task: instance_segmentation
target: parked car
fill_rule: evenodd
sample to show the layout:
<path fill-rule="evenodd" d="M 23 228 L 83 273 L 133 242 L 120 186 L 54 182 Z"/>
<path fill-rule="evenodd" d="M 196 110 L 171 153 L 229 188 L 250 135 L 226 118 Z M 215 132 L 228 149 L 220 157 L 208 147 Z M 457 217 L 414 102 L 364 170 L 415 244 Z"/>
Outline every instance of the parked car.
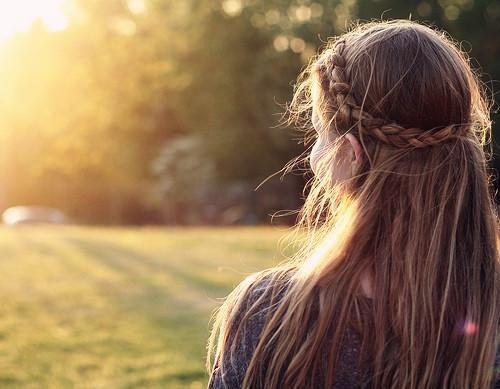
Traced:
<path fill-rule="evenodd" d="M 68 219 L 64 213 L 58 209 L 40 206 L 14 206 L 4 211 L 2 215 L 2 222 L 6 225 L 11 225 L 39 223 L 62 224 L 68 222 Z"/>

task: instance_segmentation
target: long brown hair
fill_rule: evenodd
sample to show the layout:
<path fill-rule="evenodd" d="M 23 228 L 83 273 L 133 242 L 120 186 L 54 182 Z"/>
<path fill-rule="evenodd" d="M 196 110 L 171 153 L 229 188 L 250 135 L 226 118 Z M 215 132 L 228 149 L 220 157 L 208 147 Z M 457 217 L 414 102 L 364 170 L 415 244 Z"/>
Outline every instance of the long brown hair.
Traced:
<path fill-rule="evenodd" d="M 236 352 L 228 341 L 230 332 L 239 330 L 258 306 L 258 300 L 241 320 L 235 320 L 235 314 L 253 286 L 264 278 L 271 278 L 266 288 L 273 296 L 279 290 L 284 296 L 268 318 L 246 373 L 243 388 L 295 388 L 332 387 L 338 366 L 341 345 L 348 327 L 356 328 L 362 339 L 360 365 L 365 366 L 366 386 L 378 388 L 488 388 L 491 384 L 500 316 L 498 230 L 496 210 L 489 191 L 488 153 L 485 147 L 490 139 L 489 103 L 468 59 L 444 33 L 410 21 L 361 23 L 342 36 L 329 40 L 325 47 L 310 63 L 299 78 L 289 110 L 289 119 L 306 127 L 305 144 L 319 135 L 311 130 L 311 115 L 314 110 L 326 137 L 331 135 L 331 145 L 323 151 L 320 167 L 307 187 L 308 193 L 292 235 L 300 247 L 285 264 L 247 279 L 228 298 L 217 314 L 209 346 L 209 363 L 214 350 L 219 357 Z M 343 147 L 346 132 L 359 138 L 365 153 L 364 162 L 352 179 L 338 183 L 331 179 L 331 169 Z M 372 275 L 374 287 L 372 304 L 360 296 L 360 282 L 366 272 Z M 327 338 L 331 339 L 326 366 L 320 351 Z"/>

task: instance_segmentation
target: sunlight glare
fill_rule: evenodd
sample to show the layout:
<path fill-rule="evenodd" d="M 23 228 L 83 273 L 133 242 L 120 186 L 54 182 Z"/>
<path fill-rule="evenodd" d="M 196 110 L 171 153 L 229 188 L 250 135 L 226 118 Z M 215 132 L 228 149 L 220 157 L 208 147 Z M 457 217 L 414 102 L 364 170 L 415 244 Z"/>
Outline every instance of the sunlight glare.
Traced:
<path fill-rule="evenodd" d="M 22 32 L 28 30 L 33 23 L 37 20 L 41 20 L 47 29 L 51 31 L 57 31 L 64 30 L 68 24 L 68 20 L 61 8 L 66 0 L 27 0 L 5 1 L 0 1 L 0 42 L 8 40 L 13 35 L 18 32 Z"/>

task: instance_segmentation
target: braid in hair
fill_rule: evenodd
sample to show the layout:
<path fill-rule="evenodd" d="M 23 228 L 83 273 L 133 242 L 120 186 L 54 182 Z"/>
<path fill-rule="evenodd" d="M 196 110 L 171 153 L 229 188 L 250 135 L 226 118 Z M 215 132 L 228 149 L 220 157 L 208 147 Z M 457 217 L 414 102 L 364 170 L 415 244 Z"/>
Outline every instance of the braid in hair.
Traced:
<path fill-rule="evenodd" d="M 425 131 L 416 127 L 407 128 L 393 122 L 374 117 L 360 107 L 354 99 L 351 93 L 351 87 L 346 68 L 346 61 L 343 54 L 345 46 L 345 40 L 339 40 L 334 48 L 328 49 L 325 62 L 319 64 L 318 69 L 322 86 L 332 98 L 332 103 L 336 111 L 334 115 L 334 122 L 338 128 L 350 128 L 356 121 L 360 131 L 365 135 L 373 137 L 386 144 L 399 148 L 422 148 L 430 146 L 434 146 L 446 141 L 464 136 L 469 126 L 468 124 L 453 124 L 440 128 L 436 128 Z"/>

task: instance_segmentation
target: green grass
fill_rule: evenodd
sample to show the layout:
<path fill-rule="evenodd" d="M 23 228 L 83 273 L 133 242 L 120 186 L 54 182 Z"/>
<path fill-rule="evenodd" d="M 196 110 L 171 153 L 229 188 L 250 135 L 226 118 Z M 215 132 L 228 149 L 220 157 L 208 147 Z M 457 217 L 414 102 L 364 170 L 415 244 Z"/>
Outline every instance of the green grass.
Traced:
<path fill-rule="evenodd" d="M 0 260 L 0 387 L 87 388 L 134 388 L 138 387 L 203 388 L 208 384 L 204 368 L 206 344 L 211 313 L 225 295 L 249 273 L 276 264 L 282 259 L 277 247 L 278 240 L 284 233 L 284 229 L 272 228 L 106 228 L 39 226 L 25 226 L 18 228 L 0 228 L 1 255 Z"/>

